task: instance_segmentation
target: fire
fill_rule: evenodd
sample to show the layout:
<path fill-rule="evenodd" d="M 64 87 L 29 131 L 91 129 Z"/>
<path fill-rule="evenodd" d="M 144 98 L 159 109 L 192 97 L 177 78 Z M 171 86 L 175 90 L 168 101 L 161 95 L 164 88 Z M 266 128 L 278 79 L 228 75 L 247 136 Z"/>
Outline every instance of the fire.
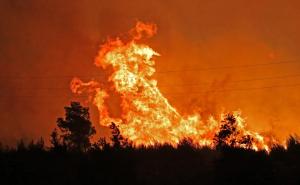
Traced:
<path fill-rule="evenodd" d="M 229 135 L 223 138 L 223 142 L 238 147 L 251 148 L 257 150 L 264 149 L 268 151 L 271 143 L 275 142 L 270 138 L 264 137 L 258 133 L 247 130 L 245 122 L 238 111 L 231 113 L 231 123 L 221 121 L 227 118 L 225 114 L 220 115 L 220 119 L 211 116 L 206 120 L 202 120 L 200 114 L 195 113 L 191 115 L 181 115 L 169 102 L 158 89 L 157 82 L 153 77 L 155 70 L 155 63 L 154 58 L 160 55 L 150 47 L 139 43 L 143 38 L 148 38 L 154 35 L 157 29 L 155 25 L 138 22 L 134 29 L 130 30 L 128 35 L 131 39 L 127 40 L 118 38 L 109 40 L 102 45 L 95 61 L 95 65 L 103 70 L 106 70 L 109 74 L 108 82 L 112 83 L 112 87 L 108 87 L 96 81 L 92 81 L 85 83 L 78 78 L 74 78 L 71 83 L 71 91 L 78 94 L 87 93 L 90 99 L 99 110 L 101 125 L 107 126 L 113 122 L 118 126 L 123 136 L 133 142 L 135 146 L 161 144 L 167 143 L 176 147 L 180 141 L 187 138 L 191 139 L 192 143 L 197 146 L 207 146 L 214 147 L 216 144 L 216 136 L 220 137 L 227 124 L 231 125 L 234 131 Z M 121 116 L 118 118 L 111 117 L 107 106 L 109 96 L 113 94 L 108 92 L 112 90 L 117 95 L 121 97 Z"/>

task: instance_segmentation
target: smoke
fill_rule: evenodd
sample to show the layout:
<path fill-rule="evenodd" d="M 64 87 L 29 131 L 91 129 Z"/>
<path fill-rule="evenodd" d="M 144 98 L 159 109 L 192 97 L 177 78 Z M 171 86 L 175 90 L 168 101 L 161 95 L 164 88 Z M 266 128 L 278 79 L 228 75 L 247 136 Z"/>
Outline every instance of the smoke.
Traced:
<path fill-rule="evenodd" d="M 237 83 L 233 82 L 242 79 L 250 79 L 299 73 L 299 63 L 276 65 L 271 65 L 249 68 L 189 71 L 189 69 L 201 69 L 224 66 L 232 66 L 283 61 L 292 59 L 299 60 L 298 51 L 300 47 L 300 32 L 299 13 L 300 4 L 297 0 L 285 1 L 220 1 L 199 1 L 195 0 L 183 1 L 175 0 L 157 1 L 100 1 L 96 0 L 86 1 L 7 0 L 1 0 L 0 5 L 1 18 L 0 29 L 0 65 L 1 69 L 0 82 L 1 91 L 0 96 L 0 108 L 1 114 L 0 139 L 7 141 L 13 141 L 21 137 L 34 138 L 41 136 L 47 137 L 54 126 L 57 116 L 63 116 L 63 107 L 75 99 L 69 89 L 69 83 L 73 76 L 78 76 L 82 79 L 99 78 L 97 68 L 93 66 L 94 58 L 97 54 L 99 44 L 109 36 L 113 36 L 125 32 L 135 24 L 136 20 L 156 23 L 158 27 L 157 35 L 147 43 L 162 55 L 157 60 L 157 70 L 161 72 L 156 74 L 158 84 L 162 91 L 181 112 L 189 111 L 190 105 L 203 107 L 201 111 L 215 113 L 224 110 L 233 110 L 240 109 L 247 118 L 249 127 L 262 131 L 273 131 L 280 137 L 284 137 L 291 133 L 300 131 L 298 124 L 299 120 L 299 87 L 279 88 L 243 91 L 223 91 L 227 89 L 243 89 L 285 84 L 294 84 L 299 82 L 300 78 L 292 78 L 250 81 Z M 90 113 L 97 124 L 97 111 L 92 109 Z M 182 84 L 201 84 L 197 86 L 178 86 Z M 175 97 L 175 93 L 185 95 Z M 85 98 L 76 98 L 82 102 Z M 99 132 L 103 134 L 102 129 L 98 127 Z M 165 73 L 174 70 L 181 71 Z M 190 94 L 190 92 L 202 92 Z"/>

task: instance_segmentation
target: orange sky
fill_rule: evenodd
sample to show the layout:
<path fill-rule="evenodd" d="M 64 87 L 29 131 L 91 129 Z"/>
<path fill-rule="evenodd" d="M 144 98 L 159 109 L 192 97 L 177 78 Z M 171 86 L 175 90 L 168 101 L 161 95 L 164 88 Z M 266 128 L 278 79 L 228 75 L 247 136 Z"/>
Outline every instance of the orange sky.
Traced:
<path fill-rule="evenodd" d="M 70 1 L 22 0 L 1 0 L 0 5 L 0 86 L 1 90 L 0 101 L 0 141 L 11 143 L 20 138 L 36 138 L 40 136 L 47 137 L 55 125 L 56 118 L 63 115 L 63 107 L 74 99 L 68 87 L 73 75 L 87 80 L 101 73 L 93 64 L 99 45 L 110 35 L 115 36 L 128 30 L 139 20 L 157 23 L 159 33 L 147 43 L 162 55 L 157 58 L 157 70 L 162 72 L 156 75 L 160 89 L 181 112 L 189 112 L 196 107 L 201 107 L 200 111 L 215 113 L 221 110 L 232 110 L 241 109 L 248 122 L 249 127 L 262 132 L 273 132 L 281 138 L 293 133 L 300 133 L 300 111 L 299 90 L 300 78 L 300 59 L 298 52 L 300 48 L 300 2 L 296 0 L 288 1 L 256 0 L 250 1 L 190 0 L 116 1 L 102 1 L 96 0 L 84 1 L 74 0 Z M 230 68 L 216 69 L 216 67 L 260 64 L 289 61 L 296 61 L 291 63 L 238 68 Z M 248 80 L 295 75 L 293 77 L 262 80 Z M 254 88 L 291 85 L 291 87 L 268 88 L 256 90 Z M 97 111 L 92 108 L 91 113 L 96 124 Z M 246 88 L 251 90 L 219 92 L 228 89 L 241 90 Z M 98 132 L 104 132 L 98 126 Z M 190 69 L 207 69 L 190 71 Z M 188 84 L 199 84 L 194 87 Z"/>

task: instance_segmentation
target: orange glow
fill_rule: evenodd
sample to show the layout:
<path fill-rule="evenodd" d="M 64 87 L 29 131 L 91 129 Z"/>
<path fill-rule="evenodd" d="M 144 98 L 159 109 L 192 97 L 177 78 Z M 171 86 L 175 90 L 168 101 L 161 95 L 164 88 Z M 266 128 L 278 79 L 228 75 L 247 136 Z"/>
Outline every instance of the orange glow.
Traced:
<path fill-rule="evenodd" d="M 87 93 L 90 99 L 99 110 L 100 118 L 100 125 L 107 126 L 112 122 L 118 125 L 123 136 L 127 138 L 137 146 L 142 145 L 150 145 L 167 143 L 176 147 L 179 142 L 186 138 L 190 138 L 195 146 L 215 146 L 214 139 L 215 135 L 219 132 L 225 117 L 225 112 L 218 117 L 209 116 L 207 120 L 201 119 L 201 115 L 195 110 L 191 115 L 183 115 L 176 110 L 163 95 L 157 86 L 157 82 L 153 77 L 155 70 L 155 63 L 154 59 L 160 55 L 147 45 L 139 43 L 142 38 L 148 38 L 154 35 L 157 29 L 155 25 L 138 22 L 135 28 L 131 30 L 128 35 L 131 39 L 128 41 L 118 38 L 109 40 L 102 45 L 95 61 L 95 65 L 100 68 L 109 72 L 109 78 L 107 79 L 113 86 L 102 85 L 100 82 L 92 81 L 85 83 L 75 77 L 71 83 L 71 91 L 78 94 Z M 251 149 L 258 150 L 264 149 L 268 151 L 271 144 L 276 142 L 273 138 L 264 136 L 258 133 L 248 130 L 246 126 L 245 121 L 241 116 L 240 111 L 234 111 L 232 114 L 236 122 L 236 126 L 237 132 L 225 141 L 229 144 L 232 139 L 240 140 L 247 136 L 252 137 Z M 107 107 L 108 97 L 113 95 L 120 96 L 121 100 L 121 116 L 117 118 L 111 117 Z M 237 147 L 248 147 L 241 142 L 235 145 Z M 107 93 L 113 90 L 113 93 Z"/>

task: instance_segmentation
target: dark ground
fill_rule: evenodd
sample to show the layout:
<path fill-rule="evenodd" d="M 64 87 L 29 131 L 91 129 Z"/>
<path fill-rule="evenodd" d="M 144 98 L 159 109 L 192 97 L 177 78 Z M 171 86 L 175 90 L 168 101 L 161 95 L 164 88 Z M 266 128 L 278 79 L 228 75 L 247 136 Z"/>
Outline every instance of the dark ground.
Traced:
<path fill-rule="evenodd" d="M 187 144 L 180 145 L 179 148 L 175 149 L 167 145 L 150 148 L 144 148 L 134 149 L 130 147 L 124 148 L 116 148 L 107 146 L 101 149 L 96 147 L 84 153 L 67 151 L 63 149 L 45 149 L 43 145 L 33 144 L 27 146 L 20 143 L 16 149 L 11 149 L 2 147 L 0 154 L 0 185 L 10 184 L 29 185 L 51 184 L 55 185 L 62 184 L 70 185 L 85 184 L 89 185 L 98 184 L 109 184 L 113 185 L 122 184 L 164 185 L 180 184 L 184 185 L 195 184 L 211 184 L 246 185 L 265 184 L 280 185 L 300 184 L 300 143 L 296 140 L 290 139 L 287 150 L 279 146 L 274 147 L 269 154 L 263 151 L 257 152 L 250 150 L 240 149 L 227 147 L 214 150 L 207 148 L 200 148 L 196 149 Z"/>

